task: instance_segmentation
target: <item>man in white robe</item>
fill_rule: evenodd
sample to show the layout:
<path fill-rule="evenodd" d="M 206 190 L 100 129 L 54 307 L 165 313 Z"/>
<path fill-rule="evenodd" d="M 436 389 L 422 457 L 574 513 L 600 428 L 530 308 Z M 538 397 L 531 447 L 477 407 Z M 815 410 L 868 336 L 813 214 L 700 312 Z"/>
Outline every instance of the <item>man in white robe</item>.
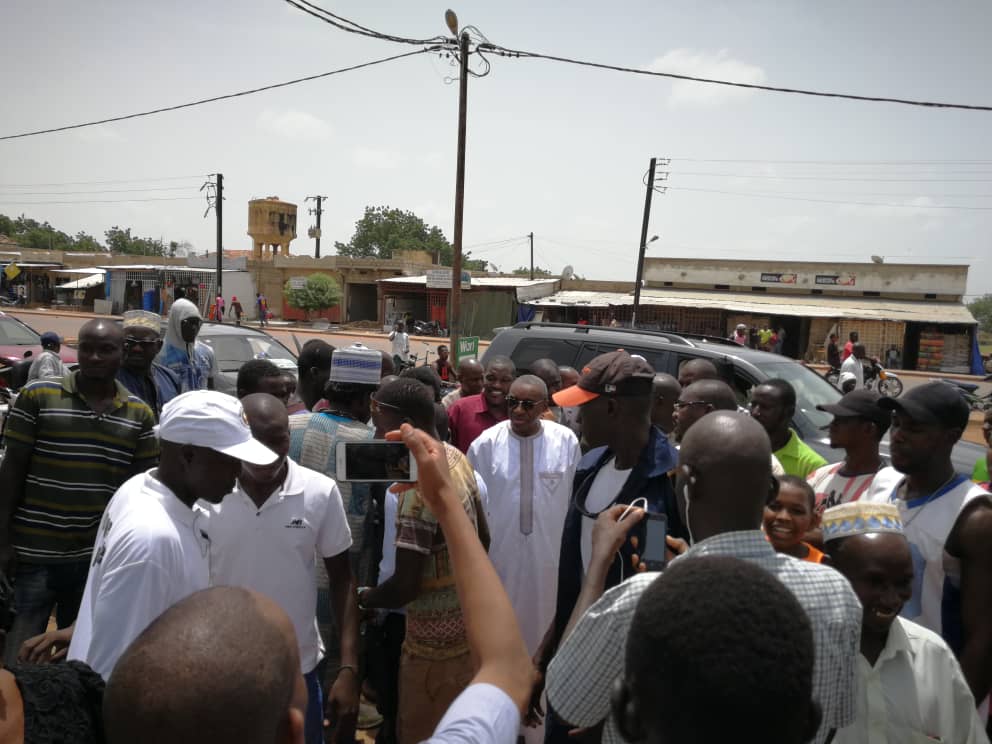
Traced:
<path fill-rule="evenodd" d="M 507 397 L 509 419 L 487 429 L 469 447 L 468 458 L 485 484 L 489 495 L 487 515 L 491 534 L 490 557 L 513 605 L 528 651 L 534 656 L 555 616 L 559 553 L 564 522 L 570 501 L 574 472 L 581 455 L 577 438 L 569 428 L 542 418 L 548 399 L 546 384 L 537 376 L 525 375 L 514 381 Z M 528 742 L 543 740 L 541 728 L 524 729 Z"/>

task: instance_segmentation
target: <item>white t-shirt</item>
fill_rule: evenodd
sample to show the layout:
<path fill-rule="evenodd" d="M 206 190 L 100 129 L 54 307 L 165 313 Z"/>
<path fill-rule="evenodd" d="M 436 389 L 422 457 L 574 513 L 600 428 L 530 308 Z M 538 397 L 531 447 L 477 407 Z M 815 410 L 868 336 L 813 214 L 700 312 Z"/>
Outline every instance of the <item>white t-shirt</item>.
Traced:
<path fill-rule="evenodd" d="M 388 336 L 392 342 L 392 354 L 397 355 L 405 359 L 409 353 L 409 338 L 407 333 L 400 331 L 394 331 Z"/>
<path fill-rule="evenodd" d="M 814 490 L 816 497 L 816 509 L 820 514 L 827 509 L 842 504 L 857 501 L 868 492 L 878 472 L 848 476 L 839 474 L 845 463 L 841 461 L 823 466 L 814 471 L 807 477 L 807 481 Z"/>
<path fill-rule="evenodd" d="M 143 630 L 169 607 L 209 585 L 209 538 L 206 530 L 208 515 L 196 505 L 189 508 L 155 477 L 157 470 L 152 470 L 131 478 L 118 489 L 103 515 L 94 547 L 93 557 L 67 658 L 85 662 L 105 679 L 109 677 L 120 656 Z"/>
<path fill-rule="evenodd" d="M 468 686 L 449 707 L 434 733 L 424 744 L 515 744 L 521 721 L 519 713 L 511 698 L 499 688 L 487 683 L 475 683 Z"/>
<path fill-rule="evenodd" d="M 587 494 L 585 506 L 586 511 L 593 514 L 598 513 L 613 504 L 634 468 L 622 470 L 617 469 L 615 458 L 611 458 L 609 462 L 600 468 Z M 582 517 L 581 552 L 583 564 L 583 571 L 587 573 L 592 554 L 592 531 L 595 520 L 588 517 Z"/>
<path fill-rule="evenodd" d="M 242 586 L 262 593 L 274 600 L 291 617 L 297 637 L 303 673 L 309 673 L 320 661 L 322 653 L 316 618 L 317 599 L 315 557 L 321 559 L 337 556 L 351 548 L 352 539 L 339 489 L 333 479 L 299 465 L 287 458 L 288 469 L 283 485 L 258 508 L 239 484 L 219 505 L 207 505 L 212 512 L 210 522 L 211 584 Z"/>
<path fill-rule="evenodd" d="M 864 389 L 864 367 L 862 361 L 852 354 L 841 364 L 840 374 L 848 373 L 853 374 L 857 382 L 855 389 Z"/>

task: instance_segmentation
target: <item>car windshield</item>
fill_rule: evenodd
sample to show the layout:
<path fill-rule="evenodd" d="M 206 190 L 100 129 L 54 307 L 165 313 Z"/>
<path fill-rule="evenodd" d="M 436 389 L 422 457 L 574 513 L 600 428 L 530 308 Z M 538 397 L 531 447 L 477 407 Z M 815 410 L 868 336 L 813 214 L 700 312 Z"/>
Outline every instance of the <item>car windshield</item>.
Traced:
<path fill-rule="evenodd" d="M 11 317 L 4 316 L 0 318 L 0 345 L 36 345 L 40 344 L 39 335 L 23 324 Z"/>
<path fill-rule="evenodd" d="M 841 396 L 840 392 L 818 374 L 801 364 L 792 361 L 786 362 L 759 364 L 760 368 L 770 379 L 775 378 L 784 379 L 795 388 L 797 399 L 797 412 L 809 420 L 816 429 L 827 426 L 833 418 L 832 414 L 817 410 L 816 405 L 835 403 Z"/>

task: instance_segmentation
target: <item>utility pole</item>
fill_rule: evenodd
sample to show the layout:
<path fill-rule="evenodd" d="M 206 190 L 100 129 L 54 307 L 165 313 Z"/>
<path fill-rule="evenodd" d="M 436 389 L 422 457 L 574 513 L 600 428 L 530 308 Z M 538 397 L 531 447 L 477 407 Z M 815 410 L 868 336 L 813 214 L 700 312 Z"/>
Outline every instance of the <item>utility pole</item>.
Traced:
<path fill-rule="evenodd" d="M 215 210 L 216 216 L 216 295 L 223 296 L 222 278 L 223 264 L 223 213 L 222 209 L 223 201 L 223 174 L 217 173 Z"/>
<path fill-rule="evenodd" d="M 470 36 L 465 30 L 459 37 L 459 112 L 457 136 L 457 153 L 455 209 L 453 236 L 453 256 L 449 330 L 451 347 L 457 361 L 460 332 L 462 251 L 464 204 L 465 161 L 467 118 L 467 86 L 469 73 L 468 66 Z M 450 30 L 457 35 L 457 17 L 450 9 L 445 16 Z"/>
<path fill-rule="evenodd" d="M 665 172 L 658 174 L 657 169 L 659 158 L 653 157 L 650 161 L 646 184 L 646 193 L 638 255 L 634 293 L 633 309 L 631 319 L 631 328 L 637 328 L 637 318 L 640 307 L 640 302 L 643 268 L 647 243 L 657 241 L 657 235 L 648 240 L 648 233 L 653 192 L 657 189 L 663 194 L 666 187 L 656 187 L 656 180 L 666 181 L 669 174 Z M 660 159 L 664 167 L 671 162 L 667 159 Z"/>
<path fill-rule="evenodd" d="M 315 249 L 314 258 L 320 258 L 321 224 L 322 206 L 322 200 L 327 199 L 327 195 L 307 196 L 304 201 L 316 200 L 316 208 L 308 210 L 310 214 L 316 215 L 316 227 L 312 232 L 311 237 L 315 237 Z"/>
<path fill-rule="evenodd" d="M 534 234 L 532 231 L 528 236 L 530 240 L 530 280 L 534 280 Z"/>

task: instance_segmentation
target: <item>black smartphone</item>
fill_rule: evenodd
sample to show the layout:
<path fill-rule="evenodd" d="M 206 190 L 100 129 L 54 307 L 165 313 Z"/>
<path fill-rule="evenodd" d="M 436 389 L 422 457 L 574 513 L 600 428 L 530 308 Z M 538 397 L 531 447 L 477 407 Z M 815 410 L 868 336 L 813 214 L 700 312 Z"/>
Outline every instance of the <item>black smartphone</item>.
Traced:
<path fill-rule="evenodd" d="M 649 513 L 645 515 L 643 522 L 644 527 L 643 544 L 641 548 L 640 558 L 650 571 L 658 571 L 664 568 L 666 561 L 667 516 L 662 513 Z"/>

